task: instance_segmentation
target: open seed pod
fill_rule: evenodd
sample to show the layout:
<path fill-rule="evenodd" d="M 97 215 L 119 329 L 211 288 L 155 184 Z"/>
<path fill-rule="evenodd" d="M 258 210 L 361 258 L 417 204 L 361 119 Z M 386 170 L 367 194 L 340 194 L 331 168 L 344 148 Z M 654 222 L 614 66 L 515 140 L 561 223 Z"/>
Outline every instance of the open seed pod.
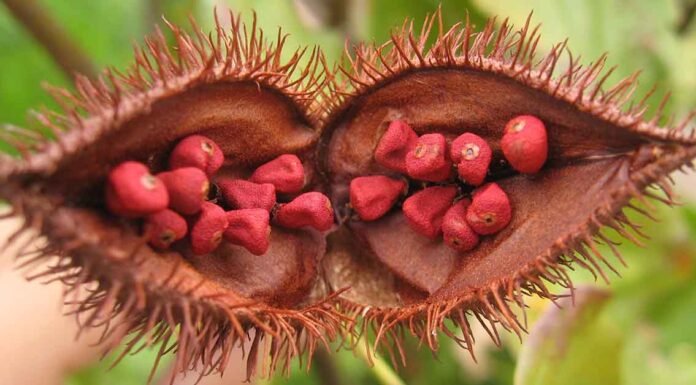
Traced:
<path fill-rule="evenodd" d="M 0 196 L 12 204 L 11 214 L 24 217 L 23 231 L 32 228 L 45 245 L 38 249 L 20 247 L 20 256 L 29 263 L 58 255 L 59 261 L 43 274 L 63 281 L 81 304 L 83 327 L 106 326 L 105 341 L 113 348 L 131 331 L 124 354 L 142 344 L 162 343 L 161 354 L 176 348 L 178 371 L 204 367 L 203 373 L 223 370 L 234 345 L 244 345 L 251 376 L 261 350 L 269 355 L 271 370 L 281 364 L 287 371 L 292 357 L 313 352 L 317 344 L 373 328 L 396 362 L 405 329 L 437 350 L 437 332 L 444 332 L 472 351 L 471 320 L 480 321 L 497 341 L 497 326 L 520 333 L 526 326 L 514 316 L 528 294 L 552 298 L 547 282 L 573 287 L 565 271 L 574 263 L 605 279 L 611 266 L 596 248 L 602 242 L 615 251 L 615 242 L 602 232 L 607 227 L 638 243 L 639 230 L 622 212 L 634 198 L 647 203 L 646 197 L 672 204 L 668 173 L 689 163 L 696 154 L 696 138 L 685 131 L 688 119 L 674 126 L 659 127 L 660 113 L 648 120 L 643 102 L 626 109 L 636 84 L 633 77 L 606 89 L 602 59 L 586 68 L 571 60 L 568 69 L 554 74 L 565 44 L 558 45 L 544 58 L 535 58 L 537 31 L 489 23 L 482 32 L 473 32 L 469 22 L 438 33 L 434 44 L 426 46 L 437 15 L 427 19 L 419 36 L 407 25 L 384 46 L 357 46 L 341 76 L 326 70 L 320 51 L 313 51 L 300 68 L 302 52 L 282 61 L 283 36 L 269 44 L 254 25 L 247 29 L 232 15 L 230 32 L 219 26 L 213 38 L 198 32 L 192 37 L 173 26 L 177 49 L 169 49 L 161 33 L 147 42 L 147 49 L 136 51 L 136 65 L 124 74 L 109 71 L 101 80 L 77 79 L 77 94 L 54 90 L 65 112 L 36 114 L 40 123 L 55 134 L 56 140 L 43 139 L 30 130 L 7 131 L 24 157 L 0 162 Z M 295 154 L 304 165 L 305 179 L 301 192 L 320 192 L 329 195 L 338 222 L 327 232 L 273 225 L 268 252 L 257 256 L 238 246 L 225 243 L 214 251 L 196 256 L 186 244 L 178 243 L 163 252 L 148 245 L 135 220 L 113 216 L 106 208 L 104 189 L 110 170 L 125 161 L 141 161 L 155 173 L 165 170 L 168 158 L 178 142 L 195 133 L 215 141 L 226 157 L 212 184 L 223 178 L 255 178 L 254 169 L 280 155 Z M 467 216 L 491 182 L 505 198 L 508 221 L 497 234 L 482 233 L 469 251 L 459 251 L 439 237 L 440 225 L 432 225 L 455 201 Z M 549 154 L 542 168 L 534 174 L 520 174 L 506 161 L 499 141 L 510 118 L 533 115 L 546 125 Z M 489 143 L 492 157 L 484 186 L 476 190 L 441 164 L 451 161 L 441 151 L 466 131 Z M 387 129 L 396 121 L 415 129 L 408 141 L 437 149 L 438 171 L 431 178 L 421 150 L 409 149 L 412 161 L 398 173 L 375 160 Z M 443 206 L 421 194 L 428 190 L 446 193 Z M 432 234 L 429 238 L 414 230 L 419 219 Z M 446 318 L 463 331 L 461 338 L 445 324 Z M 275 223 L 286 221 L 274 210 Z M 279 199 L 292 200 L 292 194 L 280 194 Z"/>

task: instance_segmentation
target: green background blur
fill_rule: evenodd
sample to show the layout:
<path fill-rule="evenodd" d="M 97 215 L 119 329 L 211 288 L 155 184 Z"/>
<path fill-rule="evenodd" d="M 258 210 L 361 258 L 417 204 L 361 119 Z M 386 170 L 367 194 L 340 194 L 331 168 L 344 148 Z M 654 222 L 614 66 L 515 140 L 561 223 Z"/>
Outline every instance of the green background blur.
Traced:
<path fill-rule="evenodd" d="M 291 376 L 256 381 L 260 383 L 323 384 L 333 371 L 341 384 L 624 384 L 696 384 L 696 196 L 694 178 L 676 175 L 677 188 L 685 204 L 675 209 L 658 208 L 659 223 L 636 217 L 652 239 L 644 249 L 626 243 L 619 248 L 631 267 L 624 268 L 612 258 L 623 278 L 612 275 L 612 286 L 596 283 L 586 272 L 573 273 L 576 285 L 582 286 L 575 311 L 558 310 L 549 302 L 530 298 L 528 315 L 531 334 L 522 337 L 522 345 L 516 336 L 504 333 L 502 348 L 494 347 L 482 330 L 476 330 L 478 364 L 474 364 L 466 352 L 444 338 L 437 359 L 411 339 L 407 343 L 408 366 L 394 372 L 382 358 L 371 368 L 362 355 L 345 351 L 323 356 L 310 372 L 295 370 Z M 438 6 L 438 1 L 334 0 L 299 1 L 281 0 L 246 1 L 182 0 L 43 0 L 36 3 L 65 30 L 97 68 L 112 66 L 122 70 L 131 60 L 133 43 L 140 43 L 155 23 L 162 24 L 156 15 L 163 14 L 174 23 L 187 26 L 187 15 L 194 15 L 204 30 L 211 31 L 213 7 L 223 10 L 229 8 L 249 16 L 252 9 L 257 11 L 260 27 L 271 33 L 281 26 L 289 35 L 288 53 L 294 46 L 321 45 L 330 64 L 339 61 L 346 39 L 385 42 L 392 27 L 399 26 L 406 17 L 414 17 L 418 23 Z M 533 10 L 533 23 L 541 23 L 541 51 L 568 37 L 571 51 L 588 62 L 609 51 L 609 65 L 619 65 L 611 79 L 616 80 L 642 69 L 639 96 L 658 84 L 658 94 L 651 99 L 654 106 L 665 91 L 673 91 L 666 113 L 682 116 L 696 105 L 696 27 L 689 21 L 696 2 L 672 0 L 599 0 L 585 1 L 459 0 L 442 2 L 443 15 L 446 27 L 464 19 L 467 10 L 473 22 L 480 27 L 491 16 L 507 17 L 519 27 Z M 0 3 L 0 121 L 24 126 L 28 109 L 55 106 L 41 87 L 42 82 L 69 87 L 71 83 L 45 50 Z M 155 353 L 145 351 L 107 372 L 108 362 L 82 369 L 66 380 L 66 384 L 144 384 Z"/>

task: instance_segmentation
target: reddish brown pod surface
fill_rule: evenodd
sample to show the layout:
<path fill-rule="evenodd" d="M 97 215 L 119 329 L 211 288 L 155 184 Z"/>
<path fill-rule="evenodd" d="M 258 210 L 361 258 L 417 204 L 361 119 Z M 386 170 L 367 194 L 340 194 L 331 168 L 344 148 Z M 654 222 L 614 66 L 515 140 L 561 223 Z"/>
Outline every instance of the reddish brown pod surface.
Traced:
<path fill-rule="evenodd" d="M 285 38 L 268 43 L 266 34 L 232 16 L 220 22 L 211 36 L 196 26 L 192 37 L 173 26 L 173 48 L 161 34 L 147 41 L 146 49 L 136 50 L 135 65 L 127 71 L 105 73 L 101 79 L 78 78 L 77 93 L 55 92 L 64 112 L 38 114 L 39 129 L 15 129 L 6 136 L 23 156 L 0 159 L 0 197 L 11 204 L 10 216 L 19 216 L 42 240 L 40 249 L 20 248 L 19 255 L 35 261 L 60 259 L 45 275 L 63 282 L 77 294 L 90 290 L 79 307 L 84 327 L 111 326 L 107 346 L 118 346 L 121 335 L 134 336 L 125 351 L 160 342 L 163 352 L 176 351 L 175 370 L 220 371 L 238 346 L 243 345 L 250 375 L 257 370 L 257 357 L 267 357 L 271 368 L 289 370 L 294 356 L 311 353 L 320 343 L 375 330 L 377 346 L 397 355 L 403 339 L 410 335 L 437 351 L 440 333 L 455 337 L 463 348 L 472 350 L 472 322 L 482 322 L 495 340 L 500 327 L 521 334 L 524 324 L 519 319 L 527 295 L 555 298 L 547 283 L 571 286 L 566 270 L 580 266 L 607 280 L 603 266 L 613 263 L 596 246 L 641 237 L 622 210 L 649 199 L 672 203 L 669 173 L 691 162 L 696 154 L 696 139 L 688 132 L 689 120 L 660 127 L 661 116 L 647 117 L 644 102 L 630 103 L 636 78 L 605 86 L 604 57 L 587 67 L 574 60 L 562 69 L 564 44 L 554 45 L 545 56 L 537 51 L 538 31 L 528 24 L 518 30 L 491 22 L 479 32 L 466 22 L 444 30 L 434 14 L 419 28 L 404 27 L 389 43 L 352 47 L 341 72 L 330 72 L 320 50 L 283 53 Z M 200 169 L 210 185 L 205 197 L 203 178 L 172 178 L 188 168 Z M 55 132 L 55 138 L 38 138 L 41 132 Z"/>

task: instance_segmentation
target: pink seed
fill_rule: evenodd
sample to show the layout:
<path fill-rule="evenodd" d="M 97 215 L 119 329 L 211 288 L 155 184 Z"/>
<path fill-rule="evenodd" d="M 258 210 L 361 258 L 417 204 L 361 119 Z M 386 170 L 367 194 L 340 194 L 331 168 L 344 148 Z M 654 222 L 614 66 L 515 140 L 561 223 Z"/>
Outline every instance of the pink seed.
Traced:
<path fill-rule="evenodd" d="M 442 225 L 443 236 L 445 243 L 453 249 L 462 252 L 471 250 L 477 246 L 479 242 L 479 236 L 469 225 L 466 221 L 466 215 L 467 209 L 471 202 L 467 199 L 462 199 L 451 207 L 445 214 Z"/>
<path fill-rule="evenodd" d="M 474 231 L 481 235 L 486 235 L 495 233 L 506 227 L 510 223 L 512 212 L 511 205 L 507 195 L 496 183 L 489 183 L 474 191 L 471 204 L 467 210 L 466 220 Z"/>
<path fill-rule="evenodd" d="M 194 254 L 198 255 L 202 255 L 210 253 L 218 247 L 222 239 L 224 231 L 228 228 L 228 223 L 225 211 L 221 207 L 209 202 L 203 202 L 200 214 L 194 219 L 191 228 L 190 235 L 191 247 Z"/>
<path fill-rule="evenodd" d="M 270 212 L 276 202 L 276 196 L 274 184 L 267 183 L 259 184 L 239 179 L 225 179 L 218 182 L 218 186 L 226 203 L 236 209 L 250 209 L 259 208 Z"/>
<path fill-rule="evenodd" d="M 257 168 L 249 179 L 252 182 L 261 184 L 264 183 L 270 183 L 274 185 L 278 193 L 297 193 L 303 189 L 305 181 L 304 168 L 299 158 L 293 154 L 284 154 L 264 164 Z"/>
<path fill-rule="evenodd" d="M 506 124 L 503 137 L 501 141 L 501 147 L 505 157 L 513 168 L 522 173 L 535 173 L 539 171 L 546 161 L 548 152 L 547 133 L 544 123 L 536 117 L 529 115 L 524 115 L 513 118 Z"/>
<path fill-rule="evenodd" d="M 170 156 L 169 165 L 171 169 L 176 169 L 184 167 L 195 167 L 204 171 L 208 177 L 212 177 L 222 165 L 224 161 L 224 156 L 222 151 L 218 145 L 209 138 L 199 135 L 192 135 L 185 138 L 178 143 L 173 150 Z"/>
<path fill-rule="evenodd" d="M 113 214 L 128 218 L 137 218 L 160 211 L 166 208 L 169 202 L 169 195 L 163 182 L 151 174 L 144 164 L 132 161 L 128 161 L 120 164 L 111 171 L 107 179 L 106 194 L 105 199 L 108 208 Z"/>
<path fill-rule="evenodd" d="M 457 193 L 457 188 L 448 186 L 436 186 L 426 188 L 412 195 L 405 200 L 402 208 L 405 216 L 410 226 L 414 231 L 431 239 L 436 239 L 441 232 L 442 224 L 444 216 L 451 205 Z"/>
<path fill-rule="evenodd" d="M 450 151 L 450 155 L 457 167 L 460 179 L 466 183 L 476 186 L 480 185 L 485 179 L 492 157 L 492 150 L 486 141 L 477 135 L 470 133 L 464 133 L 455 139 L 452 143 Z"/>
<path fill-rule="evenodd" d="M 185 219 L 175 212 L 169 209 L 165 209 L 145 217 L 144 228 L 144 233 L 148 240 L 149 244 L 158 249 L 168 249 L 172 243 L 185 237 L 187 232 L 188 227 Z"/>
<path fill-rule="evenodd" d="M 290 202 L 280 206 L 275 218 L 278 224 L 287 228 L 299 228 L 308 226 L 320 231 L 324 231 L 328 230 L 333 226 L 334 220 L 334 215 L 332 206 L 328 197 L 318 192 L 309 192 L 300 195 Z"/>
<path fill-rule="evenodd" d="M 395 120 L 390 123 L 387 129 L 380 139 L 375 150 L 374 157 L 377 163 L 389 169 L 403 174 L 407 174 L 406 163 L 406 155 L 411 149 L 415 147 L 418 137 L 415 131 L 405 122 L 399 120 Z"/>
<path fill-rule="evenodd" d="M 436 182 L 443 181 L 449 178 L 451 173 L 451 163 L 448 156 L 446 145 L 446 138 L 441 134 L 435 133 L 423 135 L 417 139 L 416 146 L 407 153 L 406 160 L 407 173 L 411 177 L 418 180 Z"/>
<path fill-rule="evenodd" d="M 404 191 L 406 187 L 406 183 L 402 180 L 393 179 L 385 176 L 378 175 L 374 176 L 357 177 L 353 179 L 350 184 L 350 203 L 360 218 L 365 221 L 373 221 L 385 215 L 393 206 Z"/>
<path fill-rule="evenodd" d="M 200 169 L 193 167 L 183 167 L 172 171 L 168 171 L 157 174 L 157 176 L 166 186 L 170 198 L 169 207 L 174 210 L 184 215 L 192 215 L 197 213 L 200 209 L 202 204 L 207 198 L 209 190 L 209 182 L 205 173 Z"/>
<path fill-rule="evenodd" d="M 256 208 L 228 211 L 226 214 L 229 225 L 224 234 L 224 239 L 233 244 L 242 246 L 255 255 L 262 255 L 266 253 L 269 247 L 269 237 L 271 229 L 269 223 L 269 212 L 263 209 Z"/>

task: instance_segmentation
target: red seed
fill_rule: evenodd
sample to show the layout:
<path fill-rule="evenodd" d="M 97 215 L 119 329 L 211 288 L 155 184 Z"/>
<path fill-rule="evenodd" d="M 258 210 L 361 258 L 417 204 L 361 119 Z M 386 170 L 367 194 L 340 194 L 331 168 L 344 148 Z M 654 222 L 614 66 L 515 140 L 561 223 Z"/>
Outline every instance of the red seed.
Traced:
<path fill-rule="evenodd" d="M 380 139 L 375 150 L 374 157 L 377 163 L 389 169 L 405 174 L 407 173 L 406 162 L 406 154 L 415 147 L 418 137 L 415 131 L 406 123 L 402 121 L 396 120 L 390 123 L 387 129 Z"/>
<path fill-rule="evenodd" d="M 451 207 L 445 214 L 442 225 L 443 236 L 445 243 L 453 249 L 462 252 L 471 250 L 477 246 L 479 242 L 479 236 L 470 226 L 466 221 L 466 217 L 467 209 L 470 204 L 469 199 L 462 199 Z"/>
<path fill-rule="evenodd" d="M 180 141 L 173 150 L 170 156 L 169 165 L 171 169 L 176 169 L 184 167 L 195 167 L 204 171 L 208 177 L 212 177 L 222 165 L 224 161 L 224 156 L 222 151 L 218 145 L 209 138 L 199 135 L 191 135 Z"/>
<path fill-rule="evenodd" d="M 259 208 L 270 212 L 276 202 L 276 196 L 274 184 L 267 183 L 259 184 L 239 179 L 226 179 L 218 181 L 218 186 L 226 203 L 236 209 L 252 209 Z"/>
<path fill-rule="evenodd" d="M 512 212 L 510 202 L 506 193 L 495 183 L 489 183 L 475 190 L 472 196 L 472 202 L 467 211 L 466 220 L 474 231 L 481 235 L 486 235 L 495 233 L 506 227 L 510 223 Z"/>
<path fill-rule="evenodd" d="M 203 202 L 200 214 L 195 218 L 191 227 L 190 235 L 191 247 L 194 254 L 199 255 L 207 254 L 215 250 L 219 245 L 222 239 L 224 231 L 227 229 L 228 225 L 227 217 L 225 212 L 221 207 L 209 202 Z"/>
<path fill-rule="evenodd" d="M 440 235 L 444 215 L 452 204 L 457 192 L 457 188 L 448 186 L 435 186 L 426 188 L 412 195 L 405 200 L 402 208 L 405 216 L 411 228 L 416 232 L 432 239 L 436 239 Z"/>
<path fill-rule="evenodd" d="M 452 143 L 450 150 L 450 157 L 457 166 L 458 172 L 460 179 L 466 183 L 477 186 L 484 182 L 492 157 L 492 152 L 490 147 L 486 141 L 477 135 L 470 133 L 464 133 L 455 139 Z"/>
<path fill-rule="evenodd" d="M 546 129 L 544 123 L 536 117 L 528 115 L 524 115 L 515 117 L 506 124 L 503 137 L 501 141 L 502 150 L 505 157 L 513 168 L 522 173 L 535 173 L 539 171 L 544 164 L 547 158 L 548 146 Z"/>
<path fill-rule="evenodd" d="M 169 194 L 169 207 L 179 213 L 185 215 L 193 215 L 200 211 L 202 203 L 206 200 L 209 192 L 209 182 L 205 173 L 200 169 L 193 167 L 185 167 L 169 171 L 160 173 L 156 175 L 165 185 Z"/>
<path fill-rule="evenodd" d="M 269 247 L 269 237 L 271 229 L 269 223 L 269 212 L 263 209 L 255 208 L 229 211 L 226 214 L 229 225 L 224 234 L 224 239 L 233 244 L 242 246 L 255 255 L 262 255 L 266 253 Z"/>
<path fill-rule="evenodd" d="M 436 133 L 423 135 L 417 139 L 416 146 L 407 153 L 406 160 L 407 173 L 411 177 L 419 180 L 435 182 L 443 181 L 449 178 L 451 173 L 451 163 L 448 158 L 445 137 L 441 134 Z"/>
<path fill-rule="evenodd" d="M 137 218 L 166 209 L 169 202 L 169 195 L 163 182 L 151 174 L 144 164 L 132 161 L 128 161 L 120 164 L 111 171 L 108 177 L 105 198 L 108 209 L 114 214 L 129 218 Z"/>
<path fill-rule="evenodd" d="M 382 217 L 385 213 L 389 211 L 406 188 L 406 183 L 402 180 L 393 179 L 385 176 L 378 175 L 374 176 L 357 177 L 350 182 L 350 202 L 360 218 L 365 221 L 372 221 Z"/>
<path fill-rule="evenodd" d="M 296 193 L 302 190 L 305 182 L 304 169 L 301 161 L 295 154 L 284 154 L 264 164 L 257 168 L 249 179 L 253 183 L 270 183 L 274 185 L 278 193 Z"/>
<path fill-rule="evenodd" d="M 172 243 L 185 237 L 187 232 L 188 227 L 185 219 L 175 212 L 169 209 L 165 209 L 145 217 L 144 228 L 144 233 L 148 240 L 149 244 L 156 248 L 163 249 L 169 248 Z"/>
<path fill-rule="evenodd" d="M 324 231 L 328 230 L 333 226 L 334 220 L 334 215 L 332 206 L 328 197 L 318 192 L 309 192 L 300 195 L 290 202 L 281 206 L 278 211 L 275 218 L 278 224 L 287 228 L 299 228 L 308 226 L 320 231 Z"/>

